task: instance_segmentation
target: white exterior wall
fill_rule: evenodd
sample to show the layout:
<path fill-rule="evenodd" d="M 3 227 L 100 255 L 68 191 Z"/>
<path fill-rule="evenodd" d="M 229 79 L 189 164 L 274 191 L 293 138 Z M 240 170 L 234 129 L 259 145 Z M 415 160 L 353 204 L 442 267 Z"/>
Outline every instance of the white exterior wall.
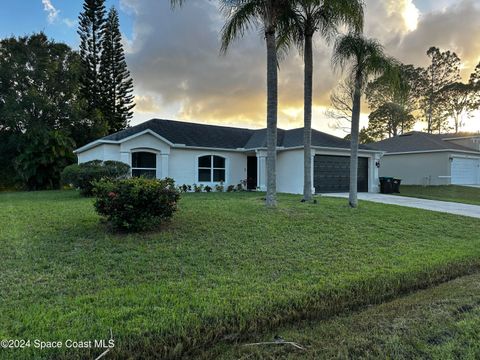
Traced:
<path fill-rule="evenodd" d="M 295 150 L 290 150 L 278 152 L 277 157 L 277 191 L 283 193 L 303 194 L 304 160 L 304 153 L 303 149 L 297 149 Z"/>
<path fill-rule="evenodd" d="M 186 185 L 200 184 L 213 186 L 219 183 L 203 182 L 198 182 L 198 157 L 206 155 L 217 155 L 226 158 L 226 179 L 224 183 L 225 186 L 232 185 L 236 185 L 247 178 L 247 157 L 244 153 L 238 152 L 206 150 L 206 149 L 199 150 L 171 148 L 169 163 L 169 176 L 173 178 L 177 185 L 188 184 Z"/>
<path fill-rule="evenodd" d="M 449 158 L 451 154 L 447 152 L 439 152 L 435 153 L 418 153 L 391 155 L 385 154 L 381 160 L 380 176 L 394 177 L 402 179 L 402 184 L 409 185 L 446 185 L 450 184 L 450 162 Z"/>
<path fill-rule="evenodd" d="M 78 159 L 78 163 L 82 163 L 94 160 L 103 160 L 101 161 L 109 160 L 120 161 L 120 145 L 111 144 L 113 145 L 107 144 L 103 144 L 77 154 Z"/>

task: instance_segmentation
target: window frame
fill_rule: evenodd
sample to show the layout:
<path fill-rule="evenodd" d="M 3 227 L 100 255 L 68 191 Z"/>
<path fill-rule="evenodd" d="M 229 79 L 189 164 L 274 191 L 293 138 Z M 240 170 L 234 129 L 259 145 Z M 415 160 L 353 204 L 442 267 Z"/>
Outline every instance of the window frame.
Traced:
<path fill-rule="evenodd" d="M 131 151 L 131 176 L 134 177 L 133 173 L 135 170 L 144 171 L 151 171 L 155 172 L 153 179 L 157 178 L 157 169 L 158 153 L 155 151 L 144 149 L 137 149 L 139 150 Z M 133 160 L 134 154 L 138 154 L 139 153 L 146 153 L 153 154 L 155 157 L 155 166 L 154 168 L 136 167 L 133 166 Z M 134 176 L 136 177 L 140 177 L 141 175 L 139 176 Z"/>
<path fill-rule="evenodd" d="M 227 159 L 225 156 L 214 154 L 205 154 L 197 156 L 196 167 L 196 177 L 198 183 L 210 184 L 225 183 L 227 180 Z M 208 181 L 204 181 L 200 180 L 200 170 L 210 170 L 210 177 Z M 223 180 L 218 181 L 214 181 L 214 174 L 215 170 L 223 170 Z M 205 157 L 210 157 L 210 166 L 208 167 L 200 166 L 200 159 Z M 215 157 L 223 159 L 224 167 L 215 167 Z"/>

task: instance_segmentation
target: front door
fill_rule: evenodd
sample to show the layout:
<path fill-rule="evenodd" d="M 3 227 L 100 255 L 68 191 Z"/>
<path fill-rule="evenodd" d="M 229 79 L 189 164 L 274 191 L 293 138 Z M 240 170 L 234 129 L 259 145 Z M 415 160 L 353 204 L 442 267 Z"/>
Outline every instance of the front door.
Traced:
<path fill-rule="evenodd" d="M 255 156 L 248 156 L 247 159 L 247 189 L 250 190 L 255 190 L 257 187 L 257 157 Z"/>

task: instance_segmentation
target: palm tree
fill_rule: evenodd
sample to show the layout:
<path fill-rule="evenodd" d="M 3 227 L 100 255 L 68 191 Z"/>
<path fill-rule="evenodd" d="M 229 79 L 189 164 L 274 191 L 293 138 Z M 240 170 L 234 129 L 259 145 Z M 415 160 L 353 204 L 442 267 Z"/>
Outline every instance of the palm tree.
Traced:
<path fill-rule="evenodd" d="M 311 128 L 312 114 L 313 72 L 313 36 L 318 32 L 329 41 L 337 32 L 337 27 L 341 25 L 346 25 L 352 30 L 357 31 L 361 31 L 363 27 L 363 0 L 297 0 L 293 18 L 289 19 L 291 25 L 286 30 L 287 34 L 280 34 L 280 46 L 284 46 L 288 47 L 292 44 L 296 44 L 300 51 L 303 51 L 304 63 L 304 182 L 303 201 L 309 201 L 312 199 Z"/>
<path fill-rule="evenodd" d="M 354 85 L 354 91 L 352 109 L 351 138 L 350 179 L 350 185 L 349 202 L 350 206 L 354 208 L 358 206 L 357 195 L 358 159 L 359 129 L 359 124 L 361 109 L 361 97 L 364 89 L 370 77 L 383 74 L 394 77 L 395 60 L 387 56 L 384 52 L 383 46 L 376 40 L 366 38 L 359 33 L 351 33 L 342 36 L 337 40 L 334 49 L 332 60 L 334 67 L 339 67 L 343 70 L 348 70 L 348 75 L 352 78 Z"/>
<path fill-rule="evenodd" d="M 260 29 L 264 33 L 267 50 L 267 165 L 267 187 L 266 206 L 275 207 L 277 203 L 276 196 L 276 163 L 277 129 L 278 87 L 277 68 L 278 64 L 277 49 L 277 37 L 279 29 L 287 23 L 286 19 L 292 16 L 292 6 L 293 0 L 220 0 L 221 8 L 227 19 L 222 31 L 221 42 L 221 53 L 226 53 L 232 42 L 237 38 L 243 36 L 246 31 L 253 27 Z M 181 5 L 187 0 L 171 0 L 172 6 Z"/>

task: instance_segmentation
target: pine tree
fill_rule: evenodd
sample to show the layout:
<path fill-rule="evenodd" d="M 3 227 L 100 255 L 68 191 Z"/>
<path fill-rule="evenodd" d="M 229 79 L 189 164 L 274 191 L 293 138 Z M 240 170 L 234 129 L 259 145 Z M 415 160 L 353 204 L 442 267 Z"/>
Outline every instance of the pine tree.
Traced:
<path fill-rule="evenodd" d="M 103 45 L 103 50 L 101 58 L 100 71 L 102 90 L 102 112 L 108 124 L 109 132 L 115 132 L 126 128 L 132 116 L 132 110 L 135 105 L 133 99 L 133 83 L 127 68 L 119 25 L 118 13 L 113 6 L 109 11 L 105 26 Z"/>
<path fill-rule="evenodd" d="M 79 16 L 79 27 L 77 32 L 80 37 L 80 53 L 82 69 L 81 84 L 81 92 L 86 103 L 87 111 L 86 116 L 92 118 L 99 118 L 99 112 L 101 109 L 101 101 L 100 66 L 105 24 L 105 9 L 104 0 L 84 0 L 83 11 Z M 99 124 L 91 124 L 93 128 Z"/>

